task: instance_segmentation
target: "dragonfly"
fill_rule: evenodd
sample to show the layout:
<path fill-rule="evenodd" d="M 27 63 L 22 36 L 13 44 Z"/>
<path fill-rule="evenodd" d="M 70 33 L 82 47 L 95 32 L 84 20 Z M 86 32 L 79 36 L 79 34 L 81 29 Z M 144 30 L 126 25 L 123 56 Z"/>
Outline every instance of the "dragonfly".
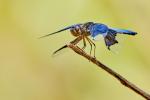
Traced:
<path fill-rule="evenodd" d="M 129 30 L 117 28 L 113 28 L 101 23 L 87 22 L 86 23 L 82 23 L 71 25 L 69 26 L 52 33 L 45 35 L 39 38 L 49 37 L 47 36 L 53 35 L 57 33 L 59 33 L 63 31 L 70 30 L 70 32 L 73 36 L 77 37 L 81 37 L 81 40 L 83 40 L 83 45 L 82 49 L 83 51 L 86 47 L 87 46 L 87 42 L 89 43 L 91 48 L 90 51 L 90 56 L 92 51 L 92 46 L 94 46 L 94 56 L 95 58 L 95 53 L 96 47 L 95 43 L 92 41 L 93 40 L 95 40 L 95 39 L 98 35 L 102 35 L 103 39 L 104 37 L 105 44 L 109 51 L 111 46 L 118 43 L 118 41 L 116 39 L 117 34 L 124 34 L 131 35 L 133 36 L 137 34 L 138 33 L 130 30 Z M 54 52 L 53 54 L 55 54 L 59 51 L 63 49 L 68 47 L 69 46 L 65 45 L 63 46 Z M 93 37 L 92 38 L 92 40 L 91 40 L 89 37 Z"/>

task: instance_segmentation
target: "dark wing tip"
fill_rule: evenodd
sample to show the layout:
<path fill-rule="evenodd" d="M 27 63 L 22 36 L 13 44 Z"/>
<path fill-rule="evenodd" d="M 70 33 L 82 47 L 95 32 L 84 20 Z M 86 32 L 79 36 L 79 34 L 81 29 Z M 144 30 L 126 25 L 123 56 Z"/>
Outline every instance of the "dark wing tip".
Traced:
<path fill-rule="evenodd" d="M 134 32 L 134 35 L 139 34 L 136 32 Z"/>
<path fill-rule="evenodd" d="M 126 32 L 123 34 L 134 35 L 139 34 L 136 32 L 127 32 L 126 34 Z"/>

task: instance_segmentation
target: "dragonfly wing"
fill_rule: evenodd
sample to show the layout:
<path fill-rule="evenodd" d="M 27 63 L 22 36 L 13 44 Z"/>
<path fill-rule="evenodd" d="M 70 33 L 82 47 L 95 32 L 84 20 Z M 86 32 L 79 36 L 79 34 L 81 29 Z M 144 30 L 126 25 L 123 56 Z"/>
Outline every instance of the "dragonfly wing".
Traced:
<path fill-rule="evenodd" d="M 69 26 L 60 30 L 57 31 L 43 36 L 39 38 L 43 38 L 57 33 L 70 29 L 80 25 L 82 24 L 74 24 L 76 25 Z"/>
<path fill-rule="evenodd" d="M 115 44 L 119 42 L 116 40 L 116 35 L 118 34 L 114 31 L 110 30 L 107 32 L 107 34 L 104 38 L 105 43 L 109 50 L 110 50 L 110 46 L 114 45 Z"/>

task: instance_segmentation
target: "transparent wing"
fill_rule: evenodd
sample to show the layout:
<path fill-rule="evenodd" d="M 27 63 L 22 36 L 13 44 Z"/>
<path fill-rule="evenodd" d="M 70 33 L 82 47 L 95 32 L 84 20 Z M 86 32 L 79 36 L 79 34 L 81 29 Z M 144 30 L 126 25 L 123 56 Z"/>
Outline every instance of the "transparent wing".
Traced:
<path fill-rule="evenodd" d="M 38 38 L 43 38 L 57 33 L 70 29 L 75 27 L 79 25 L 82 25 L 80 24 L 74 24 L 76 25 L 72 25 L 62 29 L 52 33 L 45 35 L 41 37 Z"/>

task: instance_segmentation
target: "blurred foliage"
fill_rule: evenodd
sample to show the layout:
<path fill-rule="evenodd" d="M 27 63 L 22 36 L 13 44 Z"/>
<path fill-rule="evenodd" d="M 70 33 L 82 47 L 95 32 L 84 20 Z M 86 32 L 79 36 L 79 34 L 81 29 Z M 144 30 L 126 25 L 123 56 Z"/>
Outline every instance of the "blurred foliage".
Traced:
<path fill-rule="evenodd" d="M 150 43 L 149 35 L 150 29 L 150 12 L 149 0 L 0 0 L 0 72 L 0 100 L 101 100 L 142 100 L 144 99 L 130 90 L 122 86 L 119 82 L 102 70 L 98 68 L 90 62 L 79 56 L 70 50 L 64 50 L 58 55 L 54 57 L 51 57 L 51 53 L 56 49 L 74 39 L 68 31 L 49 37 L 42 39 L 37 39 L 37 38 L 50 32 L 52 32 L 69 25 L 83 22 L 92 21 L 106 24 L 113 27 L 131 29 L 140 33 L 135 37 L 123 35 L 118 35 L 119 45 L 114 46 L 112 49 L 113 52 L 108 51 L 106 48 L 103 40 L 96 41 L 97 49 L 96 54 L 98 59 L 99 59 L 104 63 L 143 89 L 150 93 L 150 55 L 149 51 L 150 47 L 148 43 Z M 89 52 L 89 46 L 86 50 Z"/>

